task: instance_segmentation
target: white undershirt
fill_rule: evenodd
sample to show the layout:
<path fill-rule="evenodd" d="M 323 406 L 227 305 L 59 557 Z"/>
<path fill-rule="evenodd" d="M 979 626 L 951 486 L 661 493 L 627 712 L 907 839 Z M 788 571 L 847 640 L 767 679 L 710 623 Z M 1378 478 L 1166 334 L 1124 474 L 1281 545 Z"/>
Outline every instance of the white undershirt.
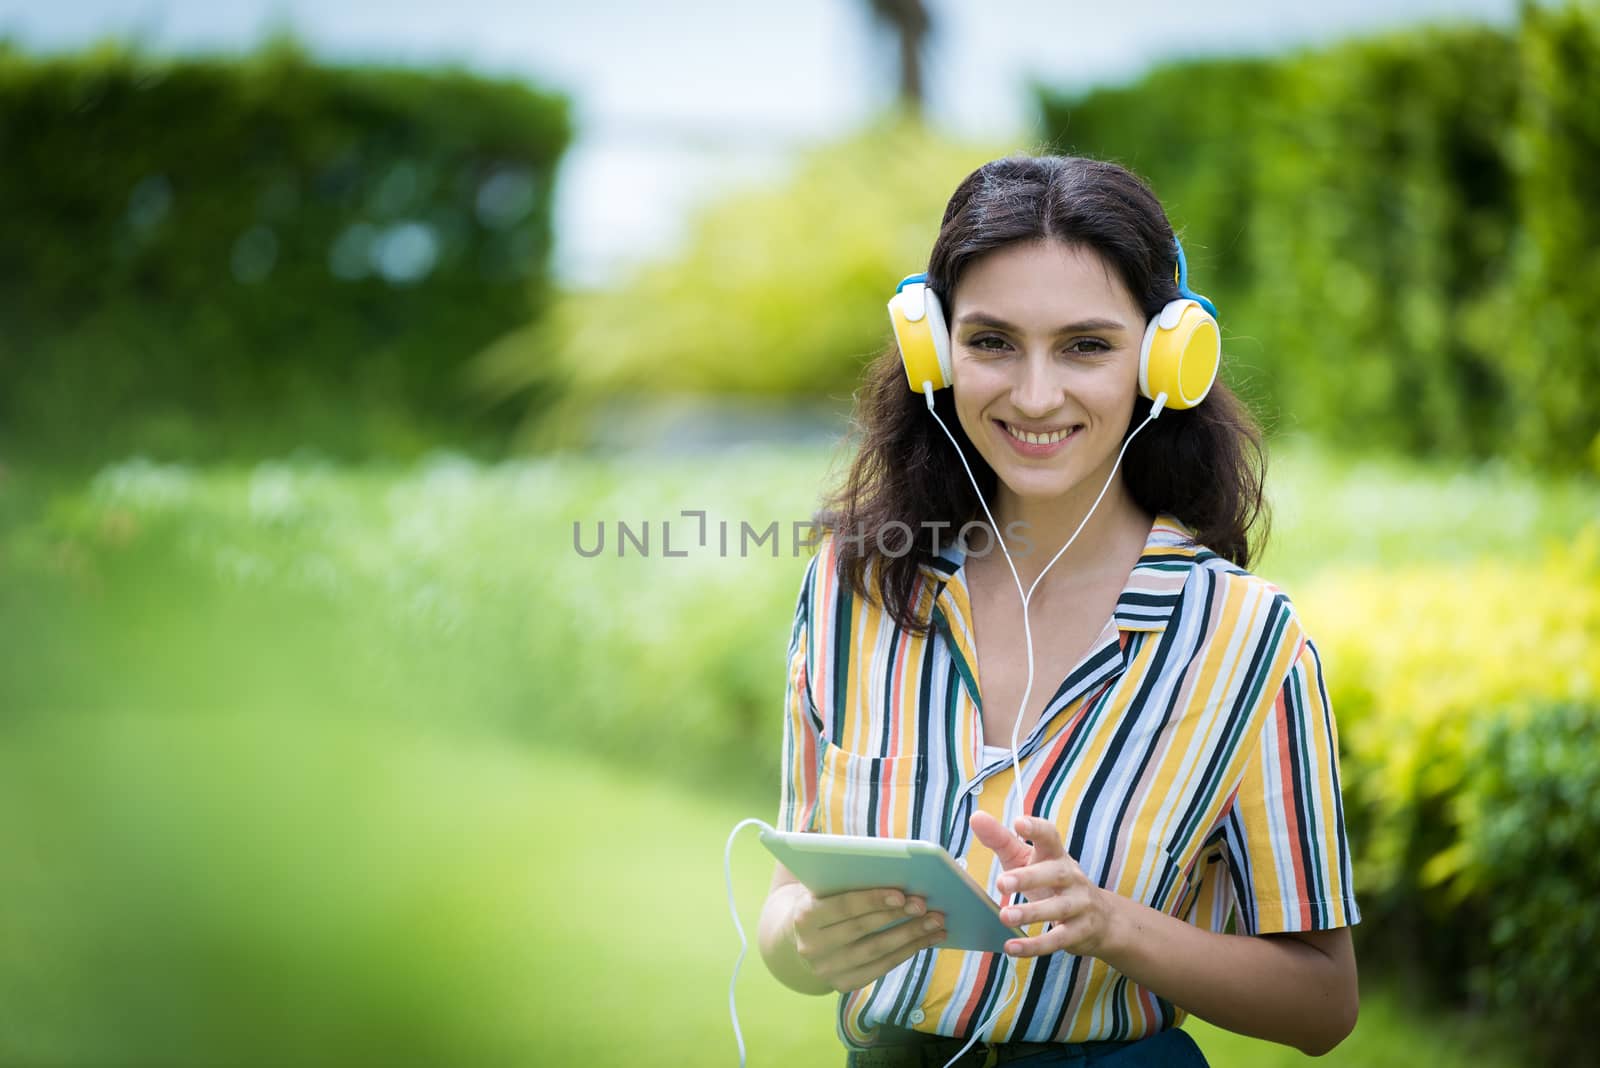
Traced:
<path fill-rule="evenodd" d="M 987 767 L 992 764 L 1003 759 L 1009 761 L 1010 749 L 1004 746 L 992 746 L 984 743 L 982 757 L 982 766 Z"/>

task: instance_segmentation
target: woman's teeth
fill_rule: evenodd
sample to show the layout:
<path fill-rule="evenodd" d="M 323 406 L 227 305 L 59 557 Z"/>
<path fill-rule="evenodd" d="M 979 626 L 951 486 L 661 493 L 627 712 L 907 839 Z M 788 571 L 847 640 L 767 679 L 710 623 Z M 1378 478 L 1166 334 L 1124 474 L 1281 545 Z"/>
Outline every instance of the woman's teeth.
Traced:
<path fill-rule="evenodd" d="M 1035 445 L 1051 444 L 1062 440 L 1071 434 L 1076 428 L 1061 429 L 1044 433 L 1036 433 L 1017 429 L 1004 422 L 1000 423 L 1007 433 L 1021 441 Z"/>

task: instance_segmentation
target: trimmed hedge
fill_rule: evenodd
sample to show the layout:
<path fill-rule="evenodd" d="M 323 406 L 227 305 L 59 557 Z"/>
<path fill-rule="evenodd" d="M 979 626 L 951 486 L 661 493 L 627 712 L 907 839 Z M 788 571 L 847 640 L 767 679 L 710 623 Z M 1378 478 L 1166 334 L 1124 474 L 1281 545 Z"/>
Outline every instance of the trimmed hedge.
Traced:
<path fill-rule="evenodd" d="M 333 453 L 357 453 L 421 445 L 429 428 L 482 419 L 460 378 L 462 363 L 495 336 L 538 313 L 546 290 L 553 171 L 572 134 L 566 100 L 514 82 L 489 81 L 463 72 L 321 66 L 281 39 L 242 59 L 156 60 L 112 47 L 71 56 L 32 58 L 0 45 L 0 209 L 8 230 L 0 248 L 0 445 L 62 457 L 95 457 L 136 449 L 188 458 L 289 446 L 308 436 Z"/>
<path fill-rule="evenodd" d="M 1311 430 L 1338 444 L 1470 457 L 1510 455 L 1555 468 L 1600 467 L 1600 265 L 1592 253 L 1600 239 L 1593 184 L 1600 167 L 1600 6 L 1527 6 L 1513 31 L 1474 27 L 1410 31 L 1274 60 L 1202 60 L 1159 68 L 1132 86 L 1074 94 L 1038 89 L 1043 124 L 1057 149 L 1118 160 L 1149 179 L 1187 240 L 1196 288 L 1214 295 L 1223 311 L 1233 382 L 1262 404 L 1269 423 Z"/>

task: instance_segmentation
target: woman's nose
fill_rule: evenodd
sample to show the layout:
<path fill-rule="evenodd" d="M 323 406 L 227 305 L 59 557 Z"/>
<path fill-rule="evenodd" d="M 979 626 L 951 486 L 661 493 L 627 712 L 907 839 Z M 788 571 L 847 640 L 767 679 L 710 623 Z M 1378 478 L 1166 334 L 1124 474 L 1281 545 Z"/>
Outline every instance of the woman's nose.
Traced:
<path fill-rule="evenodd" d="M 1059 406 L 1062 392 L 1060 384 L 1055 380 L 1054 371 L 1047 358 L 1035 353 L 1020 362 L 1019 379 L 1014 383 L 1012 402 L 1020 414 L 1041 418 Z"/>

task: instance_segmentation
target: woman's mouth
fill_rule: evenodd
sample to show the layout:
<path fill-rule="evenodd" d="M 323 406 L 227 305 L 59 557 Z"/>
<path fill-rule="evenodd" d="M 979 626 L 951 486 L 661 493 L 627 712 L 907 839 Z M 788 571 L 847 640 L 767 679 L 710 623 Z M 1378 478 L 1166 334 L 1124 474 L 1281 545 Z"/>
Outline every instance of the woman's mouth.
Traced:
<path fill-rule="evenodd" d="M 1021 455 L 1032 458 L 1049 456 L 1058 451 L 1082 429 L 1082 424 L 1053 428 L 1027 429 L 1011 425 L 999 420 L 994 420 L 1009 444 Z"/>

